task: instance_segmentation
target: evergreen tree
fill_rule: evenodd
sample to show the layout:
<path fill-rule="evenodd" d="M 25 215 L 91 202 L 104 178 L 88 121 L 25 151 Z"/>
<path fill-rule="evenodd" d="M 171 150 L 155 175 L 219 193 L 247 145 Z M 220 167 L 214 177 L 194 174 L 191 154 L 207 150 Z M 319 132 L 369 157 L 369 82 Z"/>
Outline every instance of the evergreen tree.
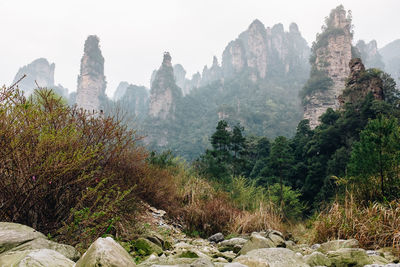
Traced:
<path fill-rule="evenodd" d="M 358 187 L 357 191 L 361 191 L 362 198 L 366 200 L 374 200 L 377 195 L 372 193 L 378 193 L 376 188 L 380 188 L 380 198 L 385 199 L 389 197 L 398 197 L 398 189 L 399 181 L 398 162 L 400 158 L 400 130 L 396 119 L 393 118 L 389 119 L 381 115 L 376 119 L 370 121 L 365 129 L 360 133 L 360 141 L 354 144 L 353 149 L 348 167 L 349 180 Z M 391 195 L 396 191 L 396 196 Z"/>

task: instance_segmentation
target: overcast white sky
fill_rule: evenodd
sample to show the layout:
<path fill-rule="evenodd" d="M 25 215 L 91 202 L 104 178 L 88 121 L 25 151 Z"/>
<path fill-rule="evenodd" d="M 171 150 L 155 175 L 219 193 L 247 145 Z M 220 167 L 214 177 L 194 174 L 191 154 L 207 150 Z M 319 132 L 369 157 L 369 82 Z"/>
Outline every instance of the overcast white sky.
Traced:
<path fill-rule="evenodd" d="M 289 0 L 166 0 L 56 0 L 0 0 L 0 84 L 10 84 L 19 68 L 40 57 L 44 57 L 56 64 L 55 81 L 72 91 L 76 91 L 76 82 L 85 39 L 90 34 L 98 34 L 105 62 L 105 73 L 108 84 L 107 93 L 110 97 L 121 80 L 135 84 L 149 86 L 150 73 L 161 64 L 163 51 L 171 52 L 173 64 L 181 63 L 187 71 L 187 77 L 201 70 L 205 64 L 211 65 L 213 54 L 221 60 L 221 55 L 228 42 L 234 39 L 256 18 L 262 21 L 266 27 L 281 22 L 287 31 L 290 22 L 296 22 L 303 36 L 311 44 L 330 10 L 340 4 L 353 11 L 353 23 L 355 27 L 355 41 L 359 39 L 370 40 L 376 38 L 379 48 L 400 37 L 400 0 L 394 0 Z"/>

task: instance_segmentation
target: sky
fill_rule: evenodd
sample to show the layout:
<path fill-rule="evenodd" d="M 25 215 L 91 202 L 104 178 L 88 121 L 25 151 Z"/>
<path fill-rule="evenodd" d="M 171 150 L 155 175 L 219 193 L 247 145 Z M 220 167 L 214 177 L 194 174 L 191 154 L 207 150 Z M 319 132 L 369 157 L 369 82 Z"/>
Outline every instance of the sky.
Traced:
<path fill-rule="evenodd" d="M 258 19 L 267 27 L 281 22 L 287 31 L 291 22 L 296 22 L 303 36 L 310 45 L 321 28 L 325 17 L 329 15 L 330 10 L 341 4 L 352 11 L 355 35 L 354 43 L 361 38 L 367 41 L 376 39 L 379 48 L 400 37 L 400 0 L 300 0 L 282 0 L 276 1 L 258 0 L 114 0 L 0 0 L 0 85 L 10 85 L 19 68 L 30 63 L 37 58 L 43 57 L 55 64 L 55 82 L 62 85 L 72 91 L 76 91 L 77 83 L 84 42 L 88 35 L 99 35 L 101 49 L 105 60 L 106 92 L 111 98 L 117 86 L 122 81 L 149 87 L 151 73 L 161 65 L 163 51 L 170 51 L 173 64 L 181 63 L 190 79 L 192 74 L 203 69 L 204 65 L 210 65 L 215 54 L 219 60 L 226 45 L 248 27 L 253 20 Z"/>

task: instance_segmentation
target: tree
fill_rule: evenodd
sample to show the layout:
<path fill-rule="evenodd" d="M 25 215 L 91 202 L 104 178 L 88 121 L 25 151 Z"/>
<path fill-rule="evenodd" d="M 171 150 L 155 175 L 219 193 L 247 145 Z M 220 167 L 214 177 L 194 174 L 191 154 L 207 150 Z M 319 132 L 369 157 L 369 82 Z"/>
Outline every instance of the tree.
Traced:
<path fill-rule="evenodd" d="M 240 173 L 244 166 L 244 159 L 241 157 L 245 154 L 246 144 L 246 140 L 242 133 L 242 131 L 245 129 L 239 125 L 241 124 L 236 124 L 238 125 L 235 125 L 232 131 L 230 142 L 230 149 L 233 153 L 232 166 L 233 164 L 233 175 L 236 175 Z"/>
<path fill-rule="evenodd" d="M 393 187 L 397 187 L 399 183 L 398 178 L 399 177 L 398 162 L 400 158 L 400 132 L 397 119 L 393 118 L 387 118 L 381 115 L 378 118 L 370 121 L 365 129 L 360 133 L 360 141 L 355 143 L 352 151 L 350 161 L 348 165 L 348 178 L 351 183 L 358 187 L 362 197 L 367 200 L 374 200 L 374 196 L 370 193 L 375 191 L 376 185 L 379 185 L 381 198 L 396 197 L 390 194 L 394 193 Z"/>
<path fill-rule="evenodd" d="M 274 176 L 279 178 L 280 190 L 281 188 L 280 195 L 280 201 L 281 207 L 283 204 L 283 188 L 284 182 L 288 183 L 290 179 L 290 175 L 292 174 L 293 157 L 293 153 L 290 146 L 287 138 L 282 136 L 277 137 L 272 145 L 268 164 L 270 175 Z"/>

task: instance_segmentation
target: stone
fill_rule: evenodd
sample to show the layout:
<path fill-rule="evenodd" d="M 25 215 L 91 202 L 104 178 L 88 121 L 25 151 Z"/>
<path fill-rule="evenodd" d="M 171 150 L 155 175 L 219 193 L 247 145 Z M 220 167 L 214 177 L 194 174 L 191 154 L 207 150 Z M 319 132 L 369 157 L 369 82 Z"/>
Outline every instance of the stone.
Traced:
<path fill-rule="evenodd" d="M 196 267 L 213 267 L 214 265 L 209 259 L 201 258 L 199 259 L 198 259 L 191 264 L 191 266 Z"/>
<path fill-rule="evenodd" d="M 208 238 L 208 241 L 218 243 L 224 241 L 224 235 L 221 233 L 217 233 L 213 235 Z"/>
<path fill-rule="evenodd" d="M 390 263 L 390 261 L 389 261 L 383 257 L 379 255 L 373 254 L 374 255 L 369 255 L 369 257 L 374 265 L 375 264 L 385 265 Z"/>
<path fill-rule="evenodd" d="M 294 252 L 288 249 L 284 248 L 264 248 L 262 249 L 258 249 L 250 251 L 246 254 L 238 257 L 233 261 L 238 263 L 253 267 L 286 267 L 290 266 L 303 267 L 307 267 L 309 266 L 304 260 L 301 256 L 297 256 Z"/>
<path fill-rule="evenodd" d="M 104 238 L 98 238 L 88 249 L 78 261 L 75 266 L 78 267 L 93 266 L 112 267 L 125 266 L 127 267 L 132 266 L 136 266 L 132 258 L 127 251 L 110 237 Z"/>
<path fill-rule="evenodd" d="M 224 267 L 246 267 L 248 266 L 237 262 L 233 262 L 231 263 L 225 264 Z"/>
<path fill-rule="evenodd" d="M 13 248 L 38 238 L 47 238 L 43 234 L 37 231 L 30 227 L 16 223 L 0 222 L 0 253 L 2 253 Z"/>
<path fill-rule="evenodd" d="M 321 244 L 315 244 L 311 246 L 311 249 L 316 250 L 320 248 L 321 246 Z"/>
<path fill-rule="evenodd" d="M 358 248 L 359 246 L 359 242 L 355 239 L 351 239 L 347 240 L 337 239 L 339 240 L 334 240 L 323 243 L 318 249 L 319 252 L 325 253 L 330 251 L 334 251 L 343 248 Z"/>
<path fill-rule="evenodd" d="M 282 234 L 278 231 L 273 230 L 268 232 L 266 237 L 270 239 L 274 244 L 275 247 L 286 247 L 286 244 Z"/>
<path fill-rule="evenodd" d="M 218 248 L 221 252 L 228 251 L 232 251 L 236 253 L 238 253 L 243 246 L 247 241 L 246 239 L 242 238 L 230 238 L 232 239 L 225 240 L 221 242 L 218 244 Z"/>
<path fill-rule="evenodd" d="M 373 262 L 371 259 L 363 249 L 357 248 L 341 248 L 334 251 L 330 251 L 326 254 L 332 263 L 332 266 L 339 267 L 345 267 L 350 266 L 357 267 L 361 267 L 368 264 L 372 264 Z"/>
<path fill-rule="evenodd" d="M 48 240 L 44 238 L 40 237 L 28 242 L 22 244 L 8 251 L 22 251 L 27 250 L 44 249 L 48 249 L 56 251 L 63 255 L 67 258 L 73 261 L 77 261 L 80 257 L 81 256 L 79 252 L 73 247 L 69 245 L 61 244 Z"/>
<path fill-rule="evenodd" d="M 331 262 L 328 257 L 320 252 L 313 252 L 312 254 L 304 256 L 304 261 L 312 267 L 315 266 L 330 266 L 331 264 Z"/>
<path fill-rule="evenodd" d="M 0 266 L 30 267 L 70 267 L 74 266 L 74 262 L 58 252 L 53 250 L 47 249 L 34 249 L 36 250 L 13 251 L 9 251 L 0 255 Z"/>
<path fill-rule="evenodd" d="M 138 250 L 143 250 L 145 253 L 145 255 L 150 255 L 154 253 L 158 255 L 161 255 L 163 251 L 162 248 L 149 240 L 144 238 L 138 238 L 135 242 L 135 248 Z"/>
<path fill-rule="evenodd" d="M 250 251 L 263 248 L 271 248 L 275 246 L 275 244 L 269 239 L 262 236 L 258 233 L 252 233 L 250 238 L 243 246 L 239 253 L 242 255 L 246 254 Z"/>

